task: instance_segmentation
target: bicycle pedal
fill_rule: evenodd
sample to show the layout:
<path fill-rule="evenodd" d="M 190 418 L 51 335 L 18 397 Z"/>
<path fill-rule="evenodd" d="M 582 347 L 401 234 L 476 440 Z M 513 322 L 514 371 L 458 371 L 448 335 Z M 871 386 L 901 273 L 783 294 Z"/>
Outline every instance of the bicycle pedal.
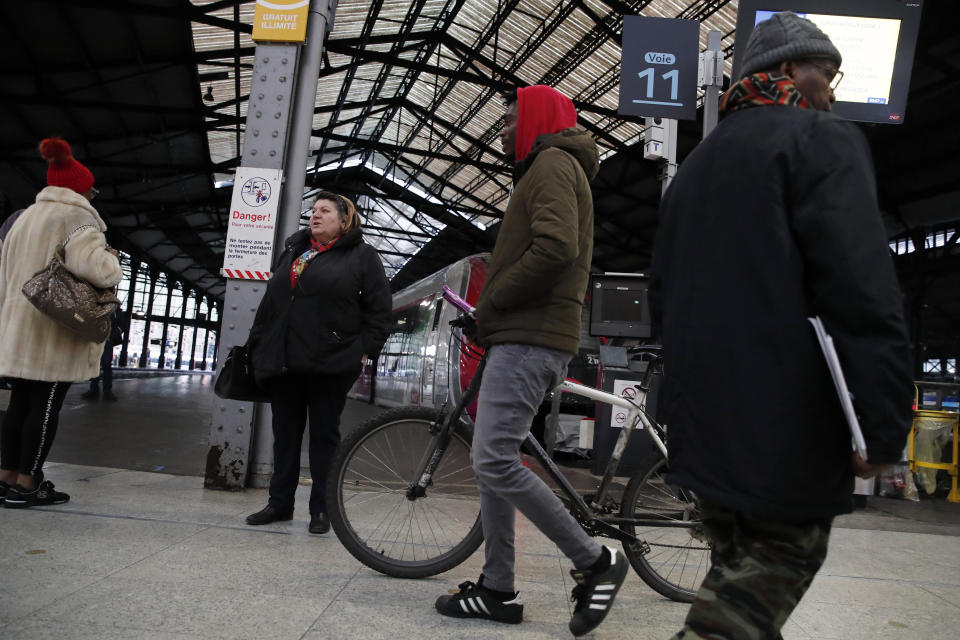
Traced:
<path fill-rule="evenodd" d="M 637 553 L 644 556 L 651 552 L 651 548 L 649 544 L 645 541 L 638 541 L 636 542 L 629 542 L 628 545 L 631 549 L 632 552 Z"/>

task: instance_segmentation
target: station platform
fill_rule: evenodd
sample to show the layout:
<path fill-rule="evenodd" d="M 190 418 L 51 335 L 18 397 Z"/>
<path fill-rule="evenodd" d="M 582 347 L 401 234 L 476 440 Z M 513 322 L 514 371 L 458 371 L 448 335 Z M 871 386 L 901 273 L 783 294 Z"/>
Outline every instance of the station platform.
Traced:
<path fill-rule="evenodd" d="M 518 518 L 518 586 L 526 603 L 523 625 L 442 618 L 434 609 L 434 600 L 464 580 L 476 580 L 482 563 L 482 551 L 445 575 L 414 581 L 386 577 L 363 566 L 344 550 L 333 533 L 318 536 L 307 533 L 307 486 L 299 486 L 295 520 L 262 527 L 247 527 L 243 518 L 266 503 L 265 489 L 227 492 L 204 490 L 202 477 L 211 402 L 211 375 L 119 379 L 115 385 L 116 403 L 88 403 L 79 398 L 86 385 L 71 388 L 47 470 L 48 477 L 73 497 L 67 505 L 20 510 L 0 509 L 0 638 L 187 640 L 205 638 L 270 638 L 279 640 L 449 638 L 570 638 L 566 625 L 571 613 L 569 564 L 556 548 L 522 517 Z M 871 497 L 866 508 L 837 519 L 826 564 L 783 631 L 784 639 L 881 639 L 952 638 L 960 622 L 960 506 L 933 499 L 915 503 Z M 610 616 L 591 636 L 600 639 L 667 639 L 681 627 L 688 606 L 663 599 L 631 572 Z M 344 431 L 374 408 L 352 402 L 344 416 Z"/>

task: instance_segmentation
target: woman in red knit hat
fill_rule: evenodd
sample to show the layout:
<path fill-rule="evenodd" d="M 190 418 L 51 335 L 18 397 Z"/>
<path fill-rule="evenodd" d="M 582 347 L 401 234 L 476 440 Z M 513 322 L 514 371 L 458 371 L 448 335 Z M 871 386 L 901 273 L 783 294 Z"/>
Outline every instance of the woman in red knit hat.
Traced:
<path fill-rule="evenodd" d="M 52 482 L 44 479 L 42 468 L 55 436 L 60 408 L 71 382 L 89 379 L 98 375 L 102 343 L 92 343 L 67 330 L 36 309 L 21 292 L 24 283 L 49 263 L 58 245 L 65 241 L 65 262 L 68 270 L 99 288 L 118 285 L 122 276 L 117 252 L 107 247 L 104 234 L 106 226 L 90 202 L 96 194 L 93 173 L 74 158 L 67 142 L 59 138 L 47 138 L 40 143 L 40 154 L 48 162 L 47 185 L 38 195 L 35 202 L 22 213 L 10 229 L 4 243 L 0 264 L 0 376 L 12 378 L 12 392 L 0 435 L 0 498 L 8 508 L 60 504 L 70 500 L 66 493 L 56 491 Z"/>

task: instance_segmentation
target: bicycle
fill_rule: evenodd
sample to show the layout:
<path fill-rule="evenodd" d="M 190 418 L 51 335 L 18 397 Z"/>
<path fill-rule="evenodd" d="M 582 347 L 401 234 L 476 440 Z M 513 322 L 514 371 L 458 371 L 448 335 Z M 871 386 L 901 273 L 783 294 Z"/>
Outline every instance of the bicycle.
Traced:
<path fill-rule="evenodd" d="M 422 578 L 446 571 L 465 561 L 482 543 L 478 493 L 470 459 L 472 423 L 464 414 L 478 393 L 485 360 L 481 359 L 475 375 L 451 412 L 415 406 L 388 411 L 370 420 L 344 440 L 333 462 L 326 497 L 331 523 L 338 538 L 350 553 L 368 567 L 385 574 L 403 578 Z M 596 492 L 581 495 L 531 434 L 524 444 L 557 486 L 556 493 L 588 534 L 620 540 L 629 561 L 642 580 L 661 595 L 679 602 L 691 602 L 709 567 L 710 547 L 700 523 L 698 501 L 689 491 L 664 482 L 667 458 L 664 428 L 645 412 L 645 399 L 658 361 L 660 347 L 640 346 L 634 351 L 655 356 L 632 400 L 566 380 L 559 388 L 627 411 L 627 418 Z M 617 500 L 614 478 L 627 443 L 637 426 L 642 426 L 656 446 L 636 469 Z M 452 339 L 472 320 L 472 307 L 444 285 L 443 297 L 464 313 L 453 322 Z"/>

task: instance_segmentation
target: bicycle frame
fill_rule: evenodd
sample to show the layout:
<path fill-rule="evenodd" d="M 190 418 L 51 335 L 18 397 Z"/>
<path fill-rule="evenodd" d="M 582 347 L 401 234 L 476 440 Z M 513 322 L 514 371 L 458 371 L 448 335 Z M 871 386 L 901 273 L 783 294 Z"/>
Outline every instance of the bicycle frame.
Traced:
<path fill-rule="evenodd" d="M 584 525 L 591 527 L 597 533 L 628 542 L 638 542 L 636 538 L 615 526 L 625 520 L 621 518 L 612 518 L 598 513 L 611 486 L 621 459 L 633 432 L 638 424 L 642 426 L 666 458 L 667 449 L 657 430 L 655 423 L 644 411 L 643 404 L 647 392 L 646 388 L 639 388 L 638 402 L 566 380 L 556 389 L 592 399 L 627 411 L 627 417 L 617 441 L 596 494 L 588 505 L 532 434 L 528 434 L 525 443 L 534 456 L 570 502 L 571 509 Z M 417 473 L 418 481 L 407 489 L 407 499 L 413 500 L 426 495 L 427 488 L 451 440 L 454 426 L 464 413 L 464 409 L 476 398 L 486 361 L 484 357 L 467 388 L 451 412 L 447 414 L 437 431 L 437 440 L 433 451 Z M 473 308 L 444 285 L 444 298 L 466 313 L 472 313 Z M 642 526 L 687 526 L 683 523 L 673 524 L 665 519 L 630 519 L 631 523 Z"/>

